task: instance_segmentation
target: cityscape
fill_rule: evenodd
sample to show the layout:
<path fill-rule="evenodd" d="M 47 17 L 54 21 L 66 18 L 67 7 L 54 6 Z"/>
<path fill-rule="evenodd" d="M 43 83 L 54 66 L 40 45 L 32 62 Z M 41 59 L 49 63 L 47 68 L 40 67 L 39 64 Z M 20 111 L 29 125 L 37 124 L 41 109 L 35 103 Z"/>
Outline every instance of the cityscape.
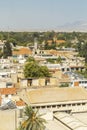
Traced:
<path fill-rule="evenodd" d="M 38 1 L 30 0 L 23 0 L 19 1 L 15 0 L 10 0 L 6 1 L 0 1 L 0 58 L 0 130 L 87 130 L 87 19 L 86 15 L 87 7 L 87 1 L 77 0 L 66 1 L 62 0 L 43 0 L 45 1 L 37 0 Z"/>

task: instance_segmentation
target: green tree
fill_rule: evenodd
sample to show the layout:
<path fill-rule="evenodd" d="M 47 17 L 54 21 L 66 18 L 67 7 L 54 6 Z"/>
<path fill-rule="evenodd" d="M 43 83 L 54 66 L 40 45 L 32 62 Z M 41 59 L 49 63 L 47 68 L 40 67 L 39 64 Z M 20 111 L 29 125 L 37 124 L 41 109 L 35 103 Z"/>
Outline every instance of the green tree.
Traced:
<path fill-rule="evenodd" d="M 47 67 L 40 66 L 35 62 L 27 62 L 29 63 L 25 64 L 24 69 L 24 74 L 26 78 L 31 77 L 39 77 L 37 78 L 42 77 L 50 77 L 50 74 Z"/>
<path fill-rule="evenodd" d="M 3 36 L 4 35 L 0 34 L 0 40 L 3 41 Z"/>
<path fill-rule="evenodd" d="M 17 42 L 15 39 L 11 38 L 10 38 L 8 42 L 14 44 L 12 45 L 16 46 Z"/>
<path fill-rule="evenodd" d="M 82 52 L 83 56 L 85 59 L 85 63 L 87 63 L 87 43 L 85 43 L 84 45 L 83 43 Z"/>
<path fill-rule="evenodd" d="M 45 60 L 50 63 L 55 63 L 55 61 L 56 60 L 52 59 L 49 58 Z"/>
<path fill-rule="evenodd" d="M 26 62 L 35 62 L 35 61 L 34 57 L 30 56 L 28 57 Z"/>
<path fill-rule="evenodd" d="M 40 77 L 50 77 L 51 76 L 47 67 L 45 66 L 40 66 L 40 71 L 42 76 Z"/>
<path fill-rule="evenodd" d="M 69 87 L 69 84 L 67 83 L 63 83 L 58 87 Z"/>
<path fill-rule="evenodd" d="M 48 50 L 55 49 L 56 49 L 56 44 L 54 43 L 51 44 L 53 45 L 49 45 L 46 43 L 44 47 L 44 49 Z"/>
<path fill-rule="evenodd" d="M 77 45 L 77 49 L 79 53 L 81 50 L 81 46 L 82 48 L 81 42 L 78 42 Z"/>
<path fill-rule="evenodd" d="M 12 48 L 9 42 L 8 41 L 4 44 L 3 51 L 3 57 L 6 58 L 9 56 L 12 56 Z"/>
<path fill-rule="evenodd" d="M 23 121 L 20 126 L 19 130 L 45 130 L 45 123 L 46 123 L 45 119 L 41 118 L 41 115 L 38 114 L 38 110 L 36 111 L 33 110 L 31 106 L 26 106 L 25 110 L 24 114 L 25 112 L 26 120 Z"/>
<path fill-rule="evenodd" d="M 62 58 L 59 56 L 56 61 L 57 63 L 61 63 L 62 62 Z"/>

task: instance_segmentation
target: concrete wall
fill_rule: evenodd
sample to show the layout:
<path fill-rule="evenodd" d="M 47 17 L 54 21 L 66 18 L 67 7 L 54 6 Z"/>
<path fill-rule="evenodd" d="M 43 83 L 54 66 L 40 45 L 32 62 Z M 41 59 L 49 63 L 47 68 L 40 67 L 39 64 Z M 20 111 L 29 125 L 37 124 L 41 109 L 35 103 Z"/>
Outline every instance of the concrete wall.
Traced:
<path fill-rule="evenodd" d="M 21 80 L 20 83 L 21 88 L 23 88 L 27 87 L 27 80 Z"/>
<path fill-rule="evenodd" d="M 4 111 L 0 111 L 0 130 L 16 130 L 15 116 L 15 111 L 13 110 L 2 110 Z"/>
<path fill-rule="evenodd" d="M 62 72 L 61 70 L 56 70 L 54 74 L 53 72 L 53 77 L 61 78 L 63 73 Z"/>
<path fill-rule="evenodd" d="M 32 82 L 32 86 L 36 86 L 34 87 L 39 86 L 39 79 L 33 79 Z"/>
<path fill-rule="evenodd" d="M 46 79 L 47 78 L 39 78 L 35 79 L 31 79 L 31 85 L 30 85 L 30 81 L 26 80 L 28 79 L 20 80 L 20 87 L 23 88 L 27 88 L 28 87 L 29 89 L 30 86 L 33 87 L 44 87 L 42 86 L 48 85 L 49 87 L 49 85 L 53 86 L 54 84 L 54 86 L 58 85 L 58 81 L 57 78 L 49 78 L 49 82 L 48 80 L 46 85 Z"/>
<path fill-rule="evenodd" d="M 13 83 L 17 83 L 17 74 L 16 73 L 12 73 L 11 76 L 12 81 Z"/>
<path fill-rule="evenodd" d="M 45 86 L 45 78 L 40 78 L 39 81 L 39 86 Z"/>
<path fill-rule="evenodd" d="M 50 85 L 57 85 L 57 79 L 55 78 L 50 78 Z"/>
<path fill-rule="evenodd" d="M 0 84 L 0 88 L 6 88 L 6 82 L 2 82 L 1 80 Z"/>
<path fill-rule="evenodd" d="M 22 110 L 18 109 L 13 109 L 15 110 L 0 110 L 0 130 L 17 130 L 18 127 L 20 123 L 21 120 L 22 122 L 22 119 L 23 115 L 21 118 L 21 114 L 20 111 Z"/>

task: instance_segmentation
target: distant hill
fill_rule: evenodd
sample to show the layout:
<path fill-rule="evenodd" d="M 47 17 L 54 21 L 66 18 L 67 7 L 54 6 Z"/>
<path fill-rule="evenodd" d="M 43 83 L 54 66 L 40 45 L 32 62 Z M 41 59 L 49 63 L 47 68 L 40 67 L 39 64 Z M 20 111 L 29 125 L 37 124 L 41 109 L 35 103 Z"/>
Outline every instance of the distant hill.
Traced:
<path fill-rule="evenodd" d="M 87 22 L 81 21 L 77 21 L 72 23 L 67 23 L 61 26 L 59 26 L 55 29 L 58 31 L 63 31 L 68 32 L 75 31 L 80 32 L 78 31 L 83 32 L 87 32 Z"/>

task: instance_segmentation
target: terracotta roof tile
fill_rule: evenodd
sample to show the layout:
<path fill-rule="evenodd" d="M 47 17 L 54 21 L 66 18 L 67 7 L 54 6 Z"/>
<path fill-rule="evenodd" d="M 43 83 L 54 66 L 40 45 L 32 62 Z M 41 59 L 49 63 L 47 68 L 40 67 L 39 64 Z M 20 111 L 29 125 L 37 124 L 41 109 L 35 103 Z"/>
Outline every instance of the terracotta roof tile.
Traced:
<path fill-rule="evenodd" d="M 25 102 L 21 100 L 17 101 L 16 102 L 16 106 L 25 106 Z"/>
<path fill-rule="evenodd" d="M 22 48 L 16 51 L 13 51 L 13 55 L 27 55 L 32 54 L 32 51 L 30 49 L 26 48 Z"/>
<path fill-rule="evenodd" d="M 11 94 L 16 94 L 17 90 L 16 88 L 0 88 L 0 92 L 2 95 Z"/>
<path fill-rule="evenodd" d="M 52 43 L 52 40 L 48 40 L 47 43 Z"/>
<path fill-rule="evenodd" d="M 63 40 L 56 40 L 55 42 L 60 44 L 61 43 L 65 43 L 67 41 Z M 48 40 L 47 43 L 50 44 L 54 41 L 52 40 Z"/>
<path fill-rule="evenodd" d="M 56 40 L 56 43 L 65 43 L 65 40 Z"/>

